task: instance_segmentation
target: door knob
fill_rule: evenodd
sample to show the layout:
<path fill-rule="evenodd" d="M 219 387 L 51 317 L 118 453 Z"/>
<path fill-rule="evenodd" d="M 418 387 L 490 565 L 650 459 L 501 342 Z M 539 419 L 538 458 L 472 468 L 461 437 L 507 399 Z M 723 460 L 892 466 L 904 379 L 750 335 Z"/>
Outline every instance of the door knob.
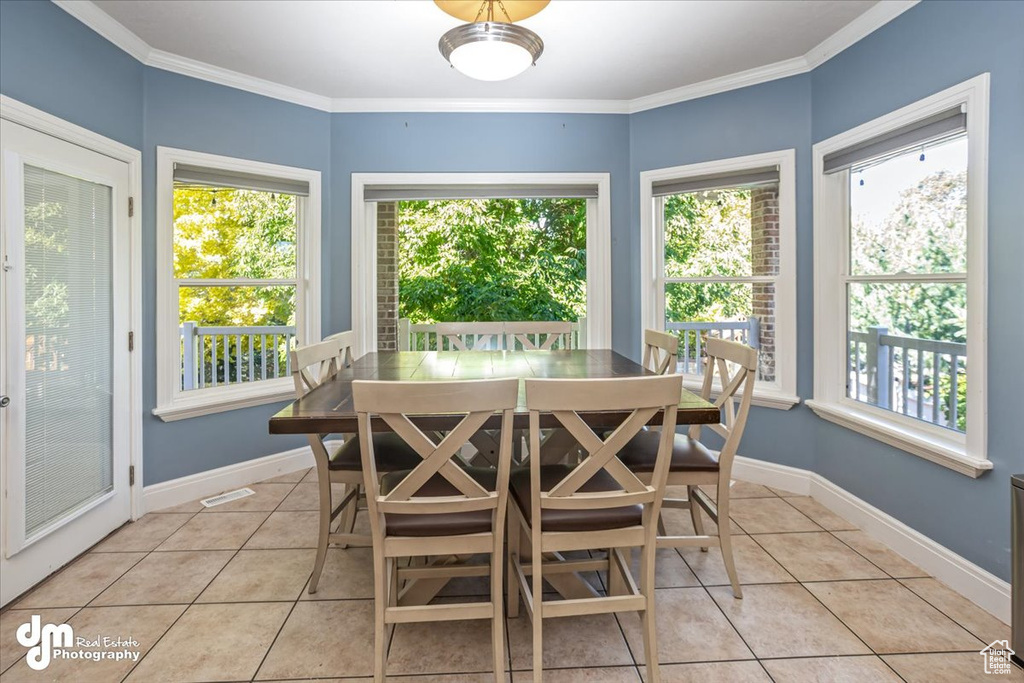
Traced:
<path fill-rule="evenodd" d="M 10 399 L 8 396 L 4 395 L 0 397 L 0 408 L 6 408 L 10 403 Z"/>

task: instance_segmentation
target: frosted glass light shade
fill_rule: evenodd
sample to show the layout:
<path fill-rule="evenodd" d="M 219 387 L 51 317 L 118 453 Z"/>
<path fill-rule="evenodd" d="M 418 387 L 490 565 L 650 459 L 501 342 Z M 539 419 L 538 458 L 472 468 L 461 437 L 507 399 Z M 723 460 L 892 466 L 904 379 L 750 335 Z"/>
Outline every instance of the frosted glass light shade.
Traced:
<path fill-rule="evenodd" d="M 459 26 L 445 33 L 439 41 L 439 48 L 442 54 L 458 71 L 477 80 L 498 81 L 509 79 L 521 73 L 537 60 L 543 51 L 543 41 L 534 32 L 513 24 L 498 22 L 482 22 Z"/>

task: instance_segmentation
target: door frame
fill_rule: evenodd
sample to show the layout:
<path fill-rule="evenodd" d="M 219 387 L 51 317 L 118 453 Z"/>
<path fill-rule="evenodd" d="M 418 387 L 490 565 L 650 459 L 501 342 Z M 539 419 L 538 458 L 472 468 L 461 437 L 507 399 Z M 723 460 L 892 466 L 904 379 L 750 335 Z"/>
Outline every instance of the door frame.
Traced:
<path fill-rule="evenodd" d="M 129 164 L 129 195 L 135 206 L 129 218 L 130 243 L 129 248 L 129 329 L 134 337 L 133 349 L 129 354 L 129 463 L 134 469 L 134 483 L 130 485 L 130 498 L 131 520 L 137 520 L 145 511 L 143 505 L 142 370 L 143 342 L 142 323 L 142 283 L 141 178 L 142 156 L 141 151 L 64 120 L 7 96 L 0 95 L 0 118 L 26 127 Z"/>

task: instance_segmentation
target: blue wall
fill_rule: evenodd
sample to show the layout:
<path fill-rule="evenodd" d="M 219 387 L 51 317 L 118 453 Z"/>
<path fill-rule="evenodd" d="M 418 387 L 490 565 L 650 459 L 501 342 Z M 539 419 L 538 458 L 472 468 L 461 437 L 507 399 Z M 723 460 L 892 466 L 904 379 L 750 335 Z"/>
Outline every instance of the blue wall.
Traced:
<path fill-rule="evenodd" d="M 1024 472 L 1024 450 L 1018 431 L 1024 412 L 1020 391 L 1024 380 L 1019 354 L 1024 331 L 1020 276 L 1024 255 L 1024 210 L 1020 201 L 1024 180 L 1020 165 L 1024 155 L 1024 2 L 923 2 L 815 70 L 812 75 L 812 135 L 816 142 L 987 71 L 991 73 L 989 171 L 988 364 L 988 456 L 995 470 L 975 481 L 821 420 L 815 426 L 816 472 L 1004 579 L 1009 579 L 1010 540 L 1009 474 Z M 803 280 L 801 290 L 811 284 Z"/>
<path fill-rule="evenodd" d="M 0 92 L 27 104 L 137 149 L 141 149 L 143 125 L 142 89 L 144 68 L 139 62 L 92 31 L 50 2 L 40 0 L 12 1 L 0 1 Z"/>
<path fill-rule="evenodd" d="M 331 216 L 330 114 L 147 67 L 144 76 L 143 197 L 143 339 L 155 340 L 155 306 L 156 220 L 155 195 L 157 146 L 167 146 L 322 171 L 323 200 L 322 272 L 330 274 L 334 243 Z M 156 369 L 155 344 L 144 344 L 144 478 L 147 485 L 297 447 L 307 442 L 301 437 L 269 437 L 266 426 L 269 418 L 286 403 L 266 405 L 166 423 L 150 413 L 156 404 Z M 323 288 L 324 311 L 329 310 L 334 288 Z M 323 322 L 326 330 L 331 323 L 325 314 Z"/>
<path fill-rule="evenodd" d="M 628 116 L 619 115 L 523 114 L 334 114 L 331 127 L 335 256 L 331 269 L 331 287 L 335 294 L 331 312 L 332 330 L 349 328 L 351 320 L 351 262 L 349 257 L 351 197 L 351 172 L 610 172 L 611 180 L 613 347 L 623 351 L 631 350 L 635 335 L 631 320 L 639 318 L 638 299 L 631 296 L 631 282 L 635 279 L 630 248 L 630 191 L 628 183 L 629 139 Z"/>
<path fill-rule="evenodd" d="M 0 2 L 0 92 L 143 151 L 145 458 L 146 485 L 290 448 L 302 441 L 266 435 L 264 424 L 278 406 L 264 406 L 166 424 L 148 415 L 155 399 L 154 324 L 155 147 L 165 145 L 316 169 L 323 172 L 324 333 L 350 327 L 350 173 L 377 171 L 608 171 L 612 176 L 613 300 L 613 346 L 635 357 L 639 350 L 639 171 L 786 148 L 797 149 L 798 391 L 806 399 L 812 392 L 812 277 L 810 148 L 813 143 L 985 71 L 991 72 L 990 228 L 989 453 L 996 470 L 976 481 L 818 419 L 802 405 L 788 411 L 754 409 L 742 450 L 751 456 L 815 471 L 1005 579 L 1009 576 L 1007 475 L 1024 469 L 1024 452 L 1011 429 L 1024 412 L 1016 390 L 1024 381 L 1016 355 L 1024 332 L 1017 273 L 1024 257 L 1019 160 L 1024 158 L 1024 65 L 1018 39 L 1024 24 L 1024 3 L 924 2 L 808 74 L 631 115 L 483 114 L 329 114 L 144 67 L 47 1 Z"/>

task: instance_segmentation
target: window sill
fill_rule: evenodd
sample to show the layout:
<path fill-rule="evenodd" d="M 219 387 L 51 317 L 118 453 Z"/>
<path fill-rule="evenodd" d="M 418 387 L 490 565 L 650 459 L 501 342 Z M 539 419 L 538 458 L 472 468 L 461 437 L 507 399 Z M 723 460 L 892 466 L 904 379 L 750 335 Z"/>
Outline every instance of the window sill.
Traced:
<path fill-rule="evenodd" d="M 802 401 L 799 396 L 787 394 L 775 389 L 766 389 L 755 385 L 754 394 L 752 400 L 752 405 L 756 406 L 782 410 L 788 410 Z M 702 387 L 701 379 L 694 379 L 684 378 L 684 388 L 698 394 Z M 719 387 L 715 386 L 712 390 L 712 397 L 717 396 Z"/>
<path fill-rule="evenodd" d="M 294 399 L 295 395 L 292 378 L 283 377 L 278 379 L 263 381 L 249 385 L 237 385 L 202 389 L 177 395 L 168 403 L 153 409 L 152 413 L 163 421 L 168 422 Z"/>
<path fill-rule="evenodd" d="M 940 439 L 926 430 L 908 428 L 872 414 L 845 405 L 814 400 L 809 400 L 805 403 L 821 418 L 834 423 L 970 477 L 977 478 L 993 467 L 991 461 L 969 456 L 962 444 Z"/>

